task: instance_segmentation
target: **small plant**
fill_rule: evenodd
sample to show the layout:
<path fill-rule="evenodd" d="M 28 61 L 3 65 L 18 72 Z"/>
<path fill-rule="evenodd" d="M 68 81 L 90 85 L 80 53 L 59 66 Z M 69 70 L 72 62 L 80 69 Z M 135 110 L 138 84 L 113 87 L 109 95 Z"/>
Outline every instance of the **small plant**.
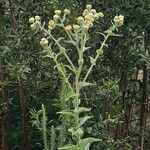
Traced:
<path fill-rule="evenodd" d="M 72 141 L 67 145 L 63 146 L 58 149 L 63 150 L 89 150 L 90 144 L 93 142 L 100 141 L 100 139 L 92 138 L 93 137 L 84 138 L 84 131 L 82 125 L 93 116 L 84 115 L 85 113 L 90 111 L 90 108 L 82 107 L 81 104 L 82 100 L 80 99 L 81 89 L 88 86 L 92 86 L 95 84 L 87 82 L 89 76 L 98 59 L 103 57 L 104 49 L 106 46 L 106 42 L 110 36 L 117 36 L 114 32 L 118 30 L 118 27 L 122 26 L 125 18 L 121 15 L 115 17 L 112 23 L 112 25 L 108 30 L 103 33 L 101 33 L 104 38 L 100 48 L 96 50 L 96 57 L 89 56 L 88 58 L 91 64 L 85 72 L 84 66 L 85 52 L 91 48 L 86 45 L 90 37 L 89 31 L 93 26 L 93 24 L 104 17 L 103 13 L 101 12 L 98 13 L 94 8 L 93 10 L 91 5 L 87 5 L 82 15 L 76 18 L 76 23 L 72 24 L 68 24 L 69 20 L 70 11 L 66 8 L 63 13 L 61 10 L 55 10 L 55 14 L 52 19 L 48 22 L 48 26 L 45 27 L 45 23 L 42 25 L 40 16 L 36 16 L 29 19 L 29 21 L 31 24 L 31 30 L 41 30 L 44 34 L 46 36 L 41 39 L 40 43 L 44 50 L 45 57 L 52 59 L 56 63 L 56 67 L 59 72 L 66 85 L 66 87 L 69 91 L 65 98 L 66 105 L 69 101 L 69 106 L 65 109 L 59 112 L 58 113 L 67 118 L 69 118 L 71 126 L 68 130 L 72 136 Z M 75 62 L 70 58 L 69 53 L 70 49 L 77 52 L 78 56 L 78 60 Z M 62 37 L 56 38 L 53 33 L 56 31 L 62 33 Z"/>
<path fill-rule="evenodd" d="M 36 126 L 38 129 L 39 130 L 41 131 L 44 145 L 44 150 L 55 150 L 56 144 L 55 145 L 56 139 L 56 135 L 54 126 L 51 127 L 50 134 L 50 143 L 49 140 L 48 136 L 49 132 L 48 134 L 49 128 L 47 126 L 47 117 L 45 108 L 43 104 L 42 105 L 42 106 L 40 110 L 38 112 L 34 109 L 33 108 L 30 112 L 32 120 L 33 118 L 33 122 L 32 124 Z"/>

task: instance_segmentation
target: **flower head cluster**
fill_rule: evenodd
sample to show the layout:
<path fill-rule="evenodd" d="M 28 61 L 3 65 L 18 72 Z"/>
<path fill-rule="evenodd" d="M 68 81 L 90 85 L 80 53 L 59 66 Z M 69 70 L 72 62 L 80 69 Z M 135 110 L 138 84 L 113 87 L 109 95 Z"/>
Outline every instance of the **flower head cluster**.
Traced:
<path fill-rule="evenodd" d="M 34 16 L 36 17 L 32 17 L 28 20 L 30 21 L 28 22 L 32 24 L 30 25 L 32 30 L 35 30 L 40 26 L 41 22 L 41 18 L 38 16 Z"/>
<path fill-rule="evenodd" d="M 79 24 L 83 24 L 84 29 L 87 30 L 93 26 L 94 21 L 99 19 L 100 18 L 104 17 L 103 13 L 101 12 L 97 13 L 97 12 L 94 8 L 93 10 L 91 5 L 87 5 L 86 8 L 83 13 L 83 16 L 79 16 L 77 19 L 77 20 Z"/>
<path fill-rule="evenodd" d="M 73 29 L 76 33 L 77 30 L 78 32 L 80 28 L 81 30 L 81 28 L 87 31 L 88 30 L 93 26 L 94 21 L 99 19 L 100 18 L 104 17 L 103 13 L 101 12 L 98 13 L 94 8 L 93 10 L 91 5 L 87 5 L 85 10 L 84 11 L 82 16 L 77 17 L 77 23 L 79 24 L 69 25 L 65 26 L 64 29 L 66 31 L 71 32 Z M 71 12 L 66 9 L 64 10 L 65 14 L 69 14 Z"/>
<path fill-rule="evenodd" d="M 62 12 L 60 11 L 62 10 L 55 10 L 55 13 L 53 17 L 53 21 L 51 18 L 51 21 L 50 19 L 48 23 L 48 27 L 50 30 L 54 29 L 57 23 L 58 19 L 59 19 Z"/>
<path fill-rule="evenodd" d="M 115 16 L 113 20 L 116 26 L 119 27 L 123 25 L 124 21 L 124 16 L 122 15 L 118 15 L 120 16 Z"/>

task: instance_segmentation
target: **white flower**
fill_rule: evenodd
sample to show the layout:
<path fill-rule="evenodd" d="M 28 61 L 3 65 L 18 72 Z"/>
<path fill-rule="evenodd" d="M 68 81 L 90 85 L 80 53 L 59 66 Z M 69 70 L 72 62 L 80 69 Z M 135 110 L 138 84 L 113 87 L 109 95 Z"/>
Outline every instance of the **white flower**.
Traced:
<path fill-rule="evenodd" d="M 92 6 L 90 5 L 86 5 L 86 8 L 89 10 L 93 9 L 92 8 Z"/>
<path fill-rule="evenodd" d="M 59 18 L 59 16 L 58 15 L 54 15 L 53 18 L 56 22 Z"/>
<path fill-rule="evenodd" d="M 99 19 L 99 14 L 97 13 L 95 14 L 94 15 L 94 19 L 97 20 Z"/>
<path fill-rule="evenodd" d="M 84 19 L 82 16 L 79 16 L 77 19 L 77 20 L 79 23 L 83 23 Z"/>
<path fill-rule="evenodd" d="M 96 10 L 95 9 L 91 9 L 91 11 L 90 11 L 92 14 L 96 14 Z"/>
<path fill-rule="evenodd" d="M 55 10 L 55 14 L 58 15 L 62 14 L 61 13 L 61 10 Z"/>
<path fill-rule="evenodd" d="M 66 9 L 64 9 L 64 13 L 67 15 L 71 14 L 70 13 L 70 10 Z"/>
<path fill-rule="evenodd" d="M 80 26 L 78 25 L 73 25 L 73 29 L 75 30 L 79 30 L 80 28 Z"/>
<path fill-rule="evenodd" d="M 29 19 L 29 23 L 34 23 L 35 21 L 34 17 L 32 17 Z"/>
<path fill-rule="evenodd" d="M 40 45 L 44 47 L 47 47 L 48 45 L 48 40 L 46 38 L 42 38 L 40 42 Z"/>
<path fill-rule="evenodd" d="M 89 10 L 85 9 L 83 13 L 83 16 L 87 15 L 89 12 Z"/>
<path fill-rule="evenodd" d="M 40 16 L 35 16 L 35 20 L 38 21 L 42 20 L 41 19 Z"/>
<path fill-rule="evenodd" d="M 32 30 L 36 30 L 37 26 L 36 23 L 31 24 L 30 26 Z"/>
<path fill-rule="evenodd" d="M 104 16 L 105 15 L 101 12 L 98 13 L 100 18 L 103 18 Z"/>
<path fill-rule="evenodd" d="M 120 16 L 115 16 L 113 20 L 114 20 L 116 26 L 119 27 L 123 25 L 124 21 L 124 16 L 122 15 L 118 15 Z"/>

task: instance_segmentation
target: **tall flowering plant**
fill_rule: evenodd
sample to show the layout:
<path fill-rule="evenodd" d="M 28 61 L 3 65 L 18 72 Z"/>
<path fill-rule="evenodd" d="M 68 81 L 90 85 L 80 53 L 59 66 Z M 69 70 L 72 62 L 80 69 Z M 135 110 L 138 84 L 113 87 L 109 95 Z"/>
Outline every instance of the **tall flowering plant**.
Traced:
<path fill-rule="evenodd" d="M 45 56 L 51 59 L 55 62 L 56 66 L 55 66 L 63 79 L 69 92 L 66 95 L 65 101 L 67 105 L 69 101 L 69 106 L 65 109 L 59 112 L 59 114 L 66 117 L 66 118 L 70 118 L 71 125 L 68 129 L 72 136 L 72 142 L 59 148 L 59 149 L 70 150 L 88 150 L 92 142 L 95 142 L 101 140 L 92 137 L 84 138 L 84 131 L 82 127 L 85 122 L 92 117 L 85 114 L 90 111 L 90 108 L 83 107 L 81 104 L 82 99 L 80 97 L 81 89 L 87 86 L 92 86 L 93 84 L 87 81 L 90 74 L 98 59 L 103 57 L 103 51 L 106 45 L 107 39 L 111 36 L 116 36 L 115 31 L 117 31 L 119 27 L 123 25 L 124 19 L 123 15 L 115 16 L 112 22 L 112 26 L 108 30 L 101 34 L 103 35 L 104 39 L 99 49 L 97 49 L 95 57 L 89 56 L 90 64 L 89 69 L 82 71 L 85 64 L 84 57 L 87 50 L 92 49 L 86 46 L 86 44 L 89 39 L 89 31 L 93 26 L 95 22 L 103 18 L 104 16 L 102 12 L 97 12 L 94 8 L 93 10 L 91 5 L 87 5 L 82 15 L 76 18 L 76 22 L 73 24 L 67 24 L 68 20 L 68 16 L 70 15 L 70 10 L 66 9 L 62 12 L 61 10 L 55 10 L 55 15 L 54 13 L 53 19 L 49 20 L 48 25 L 42 24 L 41 21 L 41 17 L 37 16 L 30 18 L 29 21 L 31 24 L 31 30 L 35 30 L 39 29 L 42 30 L 45 36 L 41 39 L 40 44 L 43 47 Z M 78 56 L 78 60 L 74 63 L 69 55 L 70 48 L 77 52 Z M 64 33 L 62 33 L 62 37 L 57 38 L 54 36 L 55 30 L 59 30 Z M 67 60 L 61 59 L 62 57 Z M 80 77 L 82 73 L 82 78 Z M 85 75 L 83 78 L 83 74 Z"/>

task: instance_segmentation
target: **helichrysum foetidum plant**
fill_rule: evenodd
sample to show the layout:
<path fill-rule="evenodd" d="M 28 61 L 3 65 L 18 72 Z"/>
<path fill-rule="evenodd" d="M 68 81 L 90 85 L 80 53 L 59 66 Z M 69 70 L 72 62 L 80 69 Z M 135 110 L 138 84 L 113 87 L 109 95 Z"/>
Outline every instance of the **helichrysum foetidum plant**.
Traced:
<path fill-rule="evenodd" d="M 96 55 L 93 57 L 89 56 L 91 64 L 85 74 L 85 69 L 84 72 L 85 76 L 83 77 L 84 57 L 87 50 L 91 48 L 86 46 L 86 44 L 89 38 L 89 31 L 93 26 L 96 21 L 101 20 L 104 16 L 102 12 L 97 12 L 94 8 L 93 10 L 91 5 L 87 5 L 82 15 L 76 18 L 74 24 L 66 24 L 68 21 L 68 17 L 71 13 L 67 8 L 63 12 L 60 10 L 55 10 L 55 15 L 54 13 L 53 19 L 49 20 L 48 25 L 42 24 L 40 20 L 41 20 L 39 16 L 33 17 L 28 20 L 31 24 L 31 30 L 35 30 L 39 29 L 44 32 L 45 37 L 41 38 L 40 44 L 44 49 L 45 57 L 52 59 L 56 64 L 55 69 L 56 67 L 65 82 L 67 87 L 70 92 L 66 95 L 66 104 L 69 100 L 71 106 L 64 110 L 58 113 L 71 119 L 71 126 L 67 131 L 71 133 L 73 141 L 67 145 L 65 145 L 58 149 L 71 150 L 88 150 L 92 142 L 100 141 L 92 137 L 84 138 L 84 132 L 82 126 L 87 120 L 91 118 L 91 116 L 83 115 L 90 111 L 90 108 L 86 108 L 81 106 L 81 101 L 80 97 L 81 89 L 84 87 L 94 85 L 91 83 L 87 82 L 88 77 L 96 63 L 98 59 L 102 57 L 104 48 L 105 48 L 107 39 L 111 36 L 115 36 L 114 32 L 118 30 L 118 27 L 122 26 L 125 18 L 121 15 L 115 16 L 112 22 L 112 26 L 106 31 L 102 34 L 104 38 L 100 48 L 96 50 Z M 69 47 L 78 53 L 78 58 L 77 63 L 72 61 L 72 60 L 67 53 L 71 50 L 67 48 Z M 63 37 L 56 38 L 53 30 L 58 30 L 62 33 Z M 66 60 L 62 62 L 60 58 L 64 57 Z M 69 62 L 65 64 L 67 60 Z M 82 79 L 80 78 L 82 73 Z M 88 45 L 89 46 L 89 42 Z"/>

